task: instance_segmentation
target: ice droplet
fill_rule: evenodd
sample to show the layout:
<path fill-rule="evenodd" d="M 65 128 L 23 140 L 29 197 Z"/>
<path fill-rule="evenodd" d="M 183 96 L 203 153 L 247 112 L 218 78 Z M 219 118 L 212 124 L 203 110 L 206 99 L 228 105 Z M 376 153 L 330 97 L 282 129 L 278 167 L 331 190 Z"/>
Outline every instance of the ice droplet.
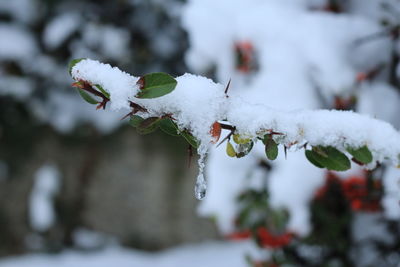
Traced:
<path fill-rule="evenodd" d="M 204 176 L 204 174 L 202 173 L 197 176 L 197 179 L 195 187 L 195 195 L 198 200 L 202 200 L 205 197 L 207 189 L 207 185 Z"/>
<path fill-rule="evenodd" d="M 206 196 L 207 186 L 206 178 L 205 178 L 204 174 L 205 160 L 207 151 L 207 147 L 202 145 L 200 145 L 198 149 L 199 159 L 198 161 L 199 173 L 196 180 L 195 189 L 195 196 L 198 200 L 202 200 Z"/>

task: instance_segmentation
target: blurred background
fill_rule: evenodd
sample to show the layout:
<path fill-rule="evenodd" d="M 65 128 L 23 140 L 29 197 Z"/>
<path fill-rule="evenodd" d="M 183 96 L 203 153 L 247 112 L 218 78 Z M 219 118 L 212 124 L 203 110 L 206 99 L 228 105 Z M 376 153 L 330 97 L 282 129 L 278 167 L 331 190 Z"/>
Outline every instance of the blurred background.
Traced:
<path fill-rule="evenodd" d="M 257 46 L 261 40 L 248 40 L 257 34 L 255 28 L 238 27 L 239 34 L 226 36 L 229 19 L 224 12 L 232 7 L 225 1 L 215 4 L 207 0 L 198 14 L 194 5 L 186 10 L 187 0 L 122 0 L 106 1 L 84 0 L 0 0 L 0 266 L 107 266 L 114 264 L 125 266 L 275 266 L 269 261 L 253 261 L 249 254 L 265 260 L 270 253 L 256 248 L 256 242 L 225 243 L 225 231 L 220 232 L 215 224 L 217 212 L 207 212 L 215 199 L 215 194 L 203 207 L 204 218 L 197 215 L 197 201 L 192 193 L 198 168 L 194 163 L 189 167 L 186 141 L 158 132 L 144 136 L 137 134 L 122 118 L 126 113 L 99 111 L 83 101 L 71 86 L 72 80 L 66 71 L 70 59 L 86 57 L 106 62 L 136 76 L 158 71 L 178 76 L 191 71 L 226 83 L 230 77 L 239 85 L 252 84 L 267 62 L 280 69 L 277 58 L 265 56 Z M 279 2 L 280 8 L 334 18 L 359 17 L 371 23 L 352 30 L 360 33 L 352 39 L 361 42 L 378 39 L 378 45 L 359 53 L 351 51 L 352 64 L 342 65 L 326 56 L 350 59 L 340 46 L 325 51 L 316 49 L 325 56 L 314 60 L 312 68 L 333 64 L 314 73 L 292 70 L 311 81 L 306 85 L 295 83 L 298 87 L 323 88 L 314 96 L 319 105 L 299 106 L 303 108 L 328 108 L 360 110 L 399 125 L 399 57 L 400 1 L 370 1 L 288 0 Z M 356 218 L 364 225 L 384 222 L 385 233 L 374 231 L 379 236 L 390 235 L 372 246 L 384 252 L 358 264 L 348 260 L 369 252 L 369 248 L 361 248 L 347 257 L 341 254 L 327 265 L 307 254 L 324 254 L 315 244 L 303 248 L 303 253 L 292 253 L 288 266 L 397 266 L 400 261 L 400 239 L 399 212 L 394 211 L 389 219 L 381 214 L 370 217 L 364 214 Z M 231 61 L 217 58 L 222 47 L 229 47 Z M 306 39 L 307 30 L 292 29 L 296 40 Z M 346 220 L 346 228 L 338 231 L 345 236 L 350 234 L 353 224 Z M 246 10 L 247 4 L 242 1 L 235 1 L 236 10 Z M 348 24 L 344 20 L 338 27 L 332 26 L 332 30 L 340 33 Z M 286 43 L 297 46 L 291 38 L 284 38 L 279 47 L 286 47 Z M 368 87 L 363 95 L 354 88 L 362 83 Z M 343 217 L 327 214 L 325 218 L 349 218 L 351 207 Z M 270 1 L 251 0 L 251 6 L 256 7 Z M 349 35 L 334 35 L 331 40 L 353 38 Z M 280 21 L 278 16 L 268 16 L 270 25 Z M 346 250 L 360 241 L 346 240 Z M 381 210 L 370 208 L 354 208 L 358 212 Z M 207 38 L 211 40 L 209 45 L 222 43 L 226 46 L 207 47 Z M 269 172 L 271 165 L 265 162 L 259 164 Z M 347 204 L 339 203 L 335 208 L 335 213 Z M 360 105 L 354 104 L 357 98 L 366 100 Z M 289 76 L 275 76 L 282 80 L 293 78 Z M 247 239 L 236 234 L 230 239 Z M 195 26 L 204 22 L 207 26 L 200 29 Z M 296 94 L 288 90 L 287 94 L 296 99 Z M 324 31 L 310 31 L 310 35 L 319 34 Z M 310 47 L 325 43 L 313 42 Z M 297 249 L 304 241 L 297 241 Z M 368 112 L 371 106 L 378 110 Z M 205 38 L 208 30 L 212 36 Z"/>

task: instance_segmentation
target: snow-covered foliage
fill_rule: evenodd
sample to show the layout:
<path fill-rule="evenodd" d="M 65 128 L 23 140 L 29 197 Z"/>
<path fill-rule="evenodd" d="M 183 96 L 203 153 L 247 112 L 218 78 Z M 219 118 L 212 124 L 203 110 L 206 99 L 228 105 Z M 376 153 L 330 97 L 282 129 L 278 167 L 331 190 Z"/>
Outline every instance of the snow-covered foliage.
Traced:
<path fill-rule="evenodd" d="M 179 59 L 182 48 L 177 40 L 182 39 L 183 31 L 179 28 L 178 13 L 182 4 L 175 0 L 161 1 L 127 1 L 116 6 L 112 2 L 100 3 L 89 1 L 59 1 L 51 2 L 40 0 L 17 0 L 13 1 L 0 1 L 0 97 L 9 97 L 24 105 L 38 121 L 49 124 L 62 133 L 69 133 L 77 126 L 83 124 L 93 124 L 100 132 L 108 133 L 120 126 L 119 115 L 105 110 L 106 115 L 100 120 L 88 106 L 81 103 L 78 96 L 68 90 L 70 83 L 69 78 L 65 71 L 65 62 L 78 57 L 89 57 L 110 61 L 131 69 L 142 72 L 165 69 L 176 73 L 182 67 L 183 63 L 171 65 L 171 61 L 183 62 Z M 117 9 L 125 12 L 117 11 L 111 14 L 104 15 L 102 10 L 112 10 Z M 66 105 L 60 105 L 59 99 L 67 98 Z M 112 14 L 118 14 L 115 18 Z"/>
<path fill-rule="evenodd" d="M 206 1 L 192 0 L 184 7 L 183 24 L 189 33 L 190 48 L 186 55 L 187 64 L 196 72 L 206 73 L 209 68 L 215 66 L 218 81 L 225 83 L 231 78 L 230 98 L 240 94 L 240 101 L 263 105 L 290 112 L 282 118 L 281 113 L 269 112 L 255 105 L 248 106 L 249 110 L 244 110 L 238 102 L 227 117 L 229 121 L 244 133 L 249 130 L 253 133 L 270 115 L 272 123 L 265 127 L 293 136 L 304 136 L 302 144 L 307 141 L 311 144 L 323 143 L 333 145 L 347 134 L 341 131 L 353 132 L 345 140 L 353 139 L 349 144 L 358 147 L 363 145 L 364 135 L 373 131 L 364 131 L 357 127 L 370 123 L 353 114 L 333 112 L 299 112 L 300 109 L 332 108 L 341 100 L 357 99 L 355 110 L 389 122 L 397 128 L 400 124 L 397 116 L 400 105 L 398 90 L 387 81 L 393 44 L 398 45 L 399 41 L 392 41 L 388 29 L 398 24 L 397 1 L 348 1 L 344 4 L 337 1 Z M 322 171 L 308 165 L 298 153 L 289 154 L 287 160 L 278 157 L 270 172 L 265 172 L 258 164 L 265 154 L 261 148 L 239 161 L 220 155 L 226 153 L 221 149 L 212 150 L 209 160 L 207 174 L 210 184 L 209 196 L 200 204 L 200 214 L 216 217 L 223 232 L 233 232 L 238 209 L 237 198 L 240 193 L 253 186 L 254 180 L 260 180 L 259 176 L 268 177 L 267 187 L 270 194 L 270 202 L 273 207 L 287 209 L 290 213 L 288 229 L 305 236 L 310 230 L 309 204 L 317 188 L 321 186 L 324 180 Z M 395 183 L 400 177 L 393 167 L 384 177 L 386 191 L 390 192 L 383 201 L 386 212 L 391 219 L 398 218 L 400 187 Z M 238 62 L 238 47 L 247 47 L 251 44 L 252 62 L 246 63 L 246 59 Z M 363 75 L 374 71 L 379 70 L 373 81 L 362 79 Z M 384 130 L 379 126 L 373 127 L 377 138 Z M 287 128 L 277 129 L 279 124 L 292 127 L 293 133 Z M 251 64 L 256 67 L 244 68 L 239 65 Z M 325 11 L 340 11 L 340 15 Z M 379 25 L 385 19 L 387 27 Z M 257 188 L 263 188 L 263 184 L 259 182 Z M 305 134 L 302 129 L 310 129 Z M 312 139 L 317 136 L 323 139 Z"/>

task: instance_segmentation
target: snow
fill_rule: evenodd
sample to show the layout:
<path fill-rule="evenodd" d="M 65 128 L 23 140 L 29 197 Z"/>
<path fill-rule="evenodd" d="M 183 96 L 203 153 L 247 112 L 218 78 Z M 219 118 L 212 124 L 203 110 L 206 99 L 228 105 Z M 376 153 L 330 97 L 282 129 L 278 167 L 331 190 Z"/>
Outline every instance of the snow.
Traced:
<path fill-rule="evenodd" d="M 53 201 L 55 196 L 60 189 L 60 173 L 54 165 L 50 164 L 46 164 L 39 168 L 35 174 L 34 180 L 34 184 L 32 190 L 30 194 L 29 203 L 29 219 L 31 226 L 34 230 L 39 232 L 43 232 L 49 229 L 55 222 L 56 218 Z"/>
<path fill-rule="evenodd" d="M 37 1 L 27 0 L 14 0 L 10 1 L 0 1 L 0 13 L 7 13 L 9 14 L 17 20 L 25 23 L 29 23 L 36 19 L 39 12 L 36 4 L 34 3 Z"/>
<path fill-rule="evenodd" d="M 288 161 L 281 158 L 272 163 L 272 172 L 252 171 L 261 157 L 265 158 L 262 145 L 256 144 L 252 153 L 242 160 L 231 159 L 226 156 L 223 148 L 210 151 L 204 178 L 202 167 L 203 159 L 210 149 L 210 127 L 216 121 L 225 120 L 236 127 L 238 133 L 248 135 L 253 138 L 260 137 L 272 130 L 285 134 L 274 139 L 279 143 L 289 146 L 295 151 L 303 146 L 333 146 L 344 152 L 347 147 L 359 148 L 367 144 L 375 160 L 366 167 L 373 168 L 376 161 L 397 165 L 399 161 L 400 147 L 400 135 L 392 125 L 398 128 L 400 122 L 396 116 L 400 98 L 395 89 L 382 81 L 362 82 L 356 80 L 357 73 L 370 71 L 388 61 L 392 47 L 389 38 L 385 37 L 358 44 L 359 40 L 382 30 L 374 16 L 368 14 L 374 8 L 370 6 L 360 13 L 335 15 L 311 9 L 323 7 L 326 2 L 320 1 L 200 0 L 190 0 L 183 8 L 182 24 L 189 34 L 190 47 L 186 55 L 186 61 L 191 69 L 199 73 L 205 73 L 215 65 L 218 84 L 201 76 L 186 74 L 176 78 L 178 85 L 172 93 L 156 99 L 138 99 L 134 97 L 138 90 L 134 84 L 139 79 L 110 66 L 91 60 L 83 60 L 74 67 L 72 75 L 75 80 L 84 80 L 94 85 L 99 84 L 111 94 L 111 110 L 129 109 L 129 100 L 146 108 L 148 112 L 138 114 L 144 117 L 172 115 L 181 130 L 188 129 L 202 144 L 199 154 L 201 158 L 196 194 L 199 199 L 207 187 L 209 192 L 198 210 L 202 215 L 217 215 L 217 222 L 223 232 L 228 232 L 234 229 L 233 221 L 236 213 L 235 200 L 238 194 L 263 177 L 268 179 L 267 187 L 270 193 L 270 202 L 275 207 L 290 210 L 289 229 L 303 236 L 310 231 L 308 206 L 314 192 L 322 182 L 322 171 L 314 167 L 305 160 L 302 150 L 290 154 Z M 235 66 L 235 44 L 251 42 L 258 69 L 249 73 L 241 73 Z M 338 97 L 348 98 L 352 96 L 358 97 L 356 109 L 361 113 L 316 109 L 333 107 L 333 98 Z M 227 97 L 224 93 L 225 86 L 231 77 L 232 81 Z M 387 108 L 381 109 L 382 102 L 387 103 Z M 299 173 L 307 182 L 300 181 Z M 204 180 L 210 181 L 208 187 Z"/>
<path fill-rule="evenodd" d="M 132 83 L 137 79 L 115 68 L 92 60 L 82 60 L 73 69 L 72 74 L 75 79 L 87 81 L 93 84 L 100 84 L 111 94 L 111 107 L 127 107 L 128 100 L 143 106 L 148 110 L 146 116 L 161 116 L 170 113 L 181 129 L 190 129 L 191 133 L 204 144 L 199 149 L 200 158 L 200 171 L 196 188 L 196 196 L 201 199 L 206 188 L 203 172 L 203 160 L 211 140 L 210 131 L 210 126 L 213 122 L 226 118 L 232 125 L 236 126 L 238 133 L 247 135 L 251 137 L 262 136 L 272 130 L 285 134 L 275 141 L 288 146 L 295 143 L 299 147 L 307 143 L 311 145 L 333 146 L 343 151 L 348 147 L 358 148 L 367 145 L 376 160 L 382 162 L 387 159 L 393 164 L 398 164 L 400 151 L 400 135 L 389 123 L 381 121 L 349 111 L 324 110 L 314 111 L 305 110 L 287 111 L 274 110 L 265 105 L 246 102 L 238 93 L 226 97 L 224 93 L 224 87 L 205 78 L 198 76 L 186 74 L 177 78 L 178 85 L 172 93 L 156 99 L 137 99 L 133 97 L 137 91 L 132 89 Z M 310 164 L 304 165 L 304 155 L 297 155 L 288 160 L 278 161 L 271 175 L 269 187 L 271 192 L 271 204 L 276 207 L 287 208 L 291 213 L 288 228 L 301 235 L 305 235 L 311 230 L 308 224 L 309 214 L 307 206 L 314 192 L 322 183 L 322 173 Z M 225 221 L 233 222 L 234 208 L 225 208 L 228 215 L 220 225 L 223 230 L 232 230 Z M 307 174 L 307 183 L 301 183 L 294 171 Z M 228 199 L 232 201 L 239 188 L 237 183 Z M 229 174 L 220 173 L 218 179 L 222 176 L 232 179 Z M 293 188 L 292 184 L 303 186 Z M 229 205 L 225 202 L 219 207 Z M 222 167 L 223 173 L 228 170 Z M 216 177 L 213 173 L 209 177 Z M 370 167 L 375 167 L 373 162 Z M 244 165 L 238 165 L 241 169 Z M 239 176 L 237 171 L 234 175 Z"/>
<path fill-rule="evenodd" d="M 396 116 L 400 104 L 398 91 L 382 81 L 358 84 L 355 80 L 357 73 L 370 71 L 390 59 L 392 46 L 388 37 L 377 38 L 372 41 L 356 44 L 358 40 L 383 30 L 377 22 L 387 14 L 380 9 L 378 1 L 352 1 L 347 4 L 351 14 L 335 14 L 314 10 L 323 8 L 329 1 L 291 1 L 225 0 L 218 1 L 206 0 L 191 0 L 185 5 L 182 24 L 189 34 L 190 49 L 186 54 L 186 62 L 193 71 L 204 74 L 215 65 L 218 81 L 224 84 L 232 78 L 226 117 L 241 133 L 255 136 L 260 129 L 272 129 L 286 134 L 280 142 L 287 144 L 295 142 L 300 146 L 307 142 L 311 145 L 332 145 L 342 150 L 348 145 L 358 147 L 366 144 L 373 152 L 375 160 L 383 160 L 387 155 L 396 165 L 399 145 L 397 131 L 387 123 L 377 124 L 367 117 L 361 117 L 354 113 L 326 111 L 308 111 L 320 108 L 331 108 L 334 96 L 347 97 L 354 95 L 358 97 L 357 110 L 361 113 L 392 123 L 397 129 L 400 122 Z M 210 151 L 206 171 L 209 182 L 209 193 L 198 209 L 201 215 L 216 217 L 218 225 L 223 232 L 233 231 L 237 203 L 236 196 L 248 188 L 248 183 L 258 175 L 267 180 L 271 203 L 276 207 L 287 208 L 290 212 L 289 229 L 305 236 L 310 229 L 308 204 L 315 190 L 322 181 L 322 172 L 309 164 L 300 153 L 289 153 L 287 161 L 279 159 L 272 163 L 272 172 L 252 173 L 260 159 L 265 157 L 262 147 L 255 146 L 251 154 L 242 159 L 231 159 L 226 156 L 223 148 Z M 249 73 L 242 73 L 235 68 L 234 45 L 249 41 L 253 46 L 258 69 Z M 391 201 L 391 210 L 399 210 L 398 205 Z M 366 125 L 376 126 L 362 130 Z"/>
<path fill-rule="evenodd" d="M 8 38 L 2 38 L 0 45 L 0 59 L 5 60 L 21 60 L 30 58 L 33 53 L 34 55 L 37 51 L 37 46 L 31 34 L 23 28 L 18 26 L 11 25 L 3 23 L 0 23 L 0 36 L 5 36 Z"/>
<path fill-rule="evenodd" d="M 80 22 L 80 18 L 78 14 L 72 13 L 65 13 L 58 16 L 51 20 L 46 26 L 43 33 L 43 41 L 48 49 L 54 49 L 59 47 L 79 26 Z"/>
<path fill-rule="evenodd" d="M 90 81 L 93 85 L 98 84 L 110 93 L 111 108 L 115 110 L 124 109 L 129 109 L 129 101 L 138 91 L 137 83 L 138 79 L 137 77 L 133 77 L 126 73 L 121 71 L 117 67 L 112 67 L 108 64 L 99 63 L 98 61 L 90 60 L 83 60 L 76 64 L 72 70 L 72 75 L 74 79 L 78 80 Z"/>
<path fill-rule="evenodd" d="M 312 145 L 333 146 L 344 151 L 347 146 L 356 148 L 367 145 L 373 153 L 375 159 L 381 162 L 386 158 L 394 164 L 398 164 L 400 151 L 400 135 L 389 123 L 358 114 L 351 111 L 323 110 L 316 111 L 300 110 L 287 112 L 272 109 L 265 105 L 246 102 L 238 95 L 226 97 L 224 93 L 224 86 L 213 82 L 209 79 L 194 75 L 186 74 L 176 79 L 178 84 L 173 92 L 165 96 L 154 99 L 138 99 L 133 96 L 139 91 L 135 81 L 139 79 L 109 65 L 88 59 L 81 61 L 72 68 L 72 76 L 77 81 L 82 80 L 94 84 L 99 84 L 110 93 L 111 109 L 129 108 L 129 101 L 143 105 L 148 111 L 148 116 L 159 116 L 171 114 L 181 129 L 189 129 L 193 135 L 205 144 L 211 142 L 210 128 L 213 122 L 226 118 L 231 124 L 235 126 L 239 134 L 246 134 L 252 137 L 263 136 L 271 131 L 279 132 L 285 134 L 278 142 L 286 145 L 295 144 L 302 145 L 306 143 Z"/>
<path fill-rule="evenodd" d="M 30 78 L 25 78 L 14 76 L 6 76 L 4 77 L 0 76 L 1 77 L 0 82 L 0 95 L 6 95 L 12 96 L 19 100 L 24 100 L 29 96 L 30 96 L 33 90 L 32 81 Z"/>
<path fill-rule="evenodd" d="M 385 194 L 382 200 L 382 204 L 386 217 L 393 220 L 397 220 L 400 216 L 400 207 L 399 209 L 400 201 L 400 169 L 392 167 L 388 167 L 388 168 L 383 177 L 383 182 Z"/>
<path fill-rule="evenodd" d="M 152 253 L 122 248 L 115 246 L 97 252 L 85 253 L 73 251 L 67 251 L 57 255 L 36 254 L 19 257 L 13 257 L 0 260 L 0 267 L 48 267 L 52 266 L 67 267 L 107 267 L 111 266 L 126 267 L 175 267 L 179 266 L 202 267 L 202 266 L 213 267 L 227 266 L 234 267 L 244 267 L 248 266 L 244 259 L 244 254 L 259 255 L 255 246 L 249 242 L 228 243 L 224 242 L 208 242 L 200 244 L 183 246 L 156 253 Z"/>
<path fill-rule="evenodd" d="M 89 47 L 98 47 L 100 53 L 103 57 L 107 57 L 116 60 L 125 61 L 130 52 L 129 51 L 130 34 L 126 29 L 108 25 L 104 25 L 92 23 L 86 23 L 83 29 L 82 38 L 84 43 Z M 87 56 L 89 54 L 85 53 L 83 54 Z M 77 49 L 73 49 L 74 53 Z"/>
<path fill-rule="evenodd" d="M 42 121 L 48 122 L 58 131 L 62 133 L 67 133 L 74 129 L 77 125 L 87 123 L 93 124 L 100 132 L 106 134 L 111 132 L 121 125 L 127 122 L 119 120 L 128 112 L 119 111 L 121 112 L 113 112 L 109 110 L 97 110 L 92 106 L 81 100 L 79 94 L 71 94 L 64 92 L 58 91 L 55 87 L 53 91 L 49 96 L 49 99 L 45 106 L 43 103 L 33 103 L 36 114 Z"/>

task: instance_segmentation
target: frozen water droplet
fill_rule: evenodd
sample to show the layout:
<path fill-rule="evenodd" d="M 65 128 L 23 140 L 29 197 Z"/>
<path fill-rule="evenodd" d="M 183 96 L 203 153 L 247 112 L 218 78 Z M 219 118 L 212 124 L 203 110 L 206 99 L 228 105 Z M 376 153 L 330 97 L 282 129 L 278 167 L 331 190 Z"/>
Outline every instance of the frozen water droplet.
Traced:
<path fill-rule="evenodd" d="M 202 200 L 205 197 L 207 189 L 207 183 L 204 174 L 205 160 L 207 151 L 207 147 L 205 146 L 200 145 L 198 149 L 199 158 L 198 163 L 199 169 L 199 173 L 197 177 L 195 188 L 195 195 L 198 200 Z"/>
<path fill-rule="evenodd" d="M 202 200 L 205 196 L 206 194 L 207 186 L 203 173 L 202 173 L 198 175 L 195 187 L 195 195 L 198 200 Z"/>

